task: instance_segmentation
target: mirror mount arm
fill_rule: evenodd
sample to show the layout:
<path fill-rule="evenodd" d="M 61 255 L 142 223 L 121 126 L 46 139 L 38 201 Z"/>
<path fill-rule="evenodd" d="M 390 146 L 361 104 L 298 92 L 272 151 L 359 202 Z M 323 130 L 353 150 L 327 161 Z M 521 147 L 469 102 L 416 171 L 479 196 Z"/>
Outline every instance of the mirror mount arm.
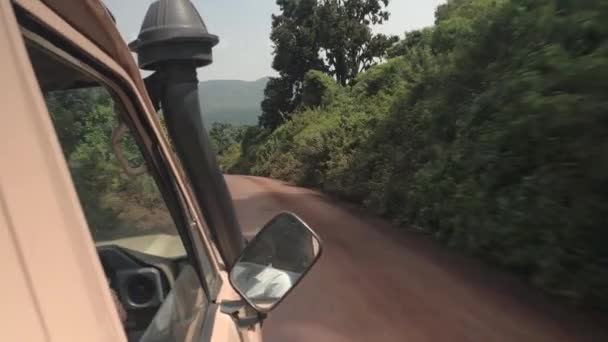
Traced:
<path fill-rule="evenodd" d="M 250 327 L 256 324 L 260 323 L 261 326 L 266 318 L 267 318 L 267 314 L 255 310 L 243 300 L 229 301 L 227 300 L 220 303 L 220 310 L 221 312 L 230 316 L 235 320 L 239 328 L 243 328 Z M 244 309 L 247 316 L 243 317 L 240 317 L 239 313 Z"/>
<path fill-rule="evenodd" d="M 251 327 L 256 324 L 258 324 L 263 325 L 263 321 L 267 318 L 267 314 L 257 312 L 253 315 L 240 318 L 238 315 L 235 318 L 237 324 L 240 328 Z"/>

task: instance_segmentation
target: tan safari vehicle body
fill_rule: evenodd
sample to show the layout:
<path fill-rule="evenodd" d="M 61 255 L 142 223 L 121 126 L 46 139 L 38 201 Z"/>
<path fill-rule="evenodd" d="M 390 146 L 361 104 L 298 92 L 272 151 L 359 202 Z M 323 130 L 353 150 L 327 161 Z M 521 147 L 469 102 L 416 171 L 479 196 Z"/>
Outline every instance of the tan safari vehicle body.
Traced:
<path fill-rule="evenodd" d="M 0 127 L 0 257 L 2 268 L 2 296 L 0 310 L 0 341 L 262 341 L 261 326 L 266 315 L 299 281 L 320 255 L 320 243 L 317 236 L 292 214 L 286 214 L 270 223 L 245 247 L 225 183 L 218 169 L 205 132 L 197 132 L 201 114 L 187 105 L 199 100 L 191 96 L 197 78 L 192 76 L 194 68 L 210 63 L 212 42 L 205 49 L 202 63 L 200 51 L 192 53 L 198 61 L 190 64 L 186 57 L 168 58 L 164 55 L 145 60 L 148 70 L 155 68 L 163 83 L 144 80 L 127 44 L 123 41 L 108 10 L 97 0 L 66 1 L 60 0 L 0 1 L 0 102 L 3 106 Z M 93 220 L 91 204 L 80 188 L 88 186 L 77 172 L 84 170 L 83 152 L 69 145 L 75 121 L 80 128 L 90 124 L 85 117 L 91 113 L 101 116 L 112 111 L 112 136 L 100 151 L 113 151 L 111 160 L 117 161 L 121 174 L 105 188 L 120 188 L 116 183 L 134 182 L 138 174 L 147 173 L 159 189 L 166 215 L 156 210 L 145 219 L 126 222 L 147 227 L 105 229 L 102 219 Z M 252 279 L 246 265 L 262 262 L 259 253 L 267 253 L 266 244 L 274 242 L 272 234 L 283 234 L 282 241 L 289 244 L 296 240 L 284 240 L 288 227 L 308 240 L 297 256 L 298 266 L 280 274 L 286 282 L 273 285 L 273 292 L 264 287 L 263 272 L 276 272 L 277 259 Z M 125 133 L 132 134 L 143 165 L 131 166 L 120 146 Z M 64 110 L 60 101 L 89 109 L 71 113 L 67 124 L 55 117 Z M 116 220 L 132 211 L 149 212 L 137 205 L 138 200 L 113 205 L 121 210 Z M 85 94 L 104 103 L 103 107 L 79 103 Z M 169 37 L 169 44 L 198 43 L 190 38 Z M 157 1 L 150 9 L 164 12 L 167 1 Z M 157 46 L 139 43 L 140 51 L 150 54 Z M 156 112 L 160 106 L 166 119 L 166 131 Z M 161 221 L 176 228 L 167 234 L 167 228 L 157 227 Z M 91 177 L 100 177 L 105 170 L 95 170 Z M 110 204 L 123 197 L 106 196 Z M 185 9 L 189 2 L 175 0 Z M 101 159 L 101 152 L 87 154 Z M 229 273 L 238 268 L 240 274 Z"/>

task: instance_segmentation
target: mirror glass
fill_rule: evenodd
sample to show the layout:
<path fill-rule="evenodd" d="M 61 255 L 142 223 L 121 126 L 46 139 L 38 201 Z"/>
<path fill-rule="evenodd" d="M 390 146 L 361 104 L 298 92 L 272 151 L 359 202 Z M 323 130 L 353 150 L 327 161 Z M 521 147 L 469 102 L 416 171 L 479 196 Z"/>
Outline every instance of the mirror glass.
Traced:
<path fill-rule="evenodd" d="M 230 279 L 233 286 L 255 309 L 261 312 L 268 312 L 281 301 L 290 290 L 300 281 L 302 277 L 313 265 L 319 257 L 321 250 L 321 244 L 319 239 L 313 231 L 300 219 L 296 215 L 289 213 L 282 213 L 271 220 L 256 236 L 247 246 L 231 270 Z"/>

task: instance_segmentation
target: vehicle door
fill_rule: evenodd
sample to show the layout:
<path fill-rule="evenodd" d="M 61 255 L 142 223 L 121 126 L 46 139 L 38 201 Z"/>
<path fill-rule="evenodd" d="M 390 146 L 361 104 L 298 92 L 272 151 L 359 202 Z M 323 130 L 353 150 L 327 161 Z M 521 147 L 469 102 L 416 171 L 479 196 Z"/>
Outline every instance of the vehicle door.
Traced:
<path fill-rule="evenodd" d="M 240 301 L 239 295 L 231 288 L 224 269 L 204 228 L 204 219 L 192 199 L 187 185 L 162 134 L 160 122 L 146 108 L 144 97 L 126 72 L 105 53 L 52 10 L 40 2 L 19 1 L 13 8 L 3 1 L 3 74 L 11 80 L 11 90 L 4 81 L 5 98 L 13 115 L 24 115 L 16 123 L 32 124 L 4 136 L 14 150 L 3 156 L 16 158 L 10 174 L 3 173 L 2 183 L 3 215 L 25 219 L 23 198 L 18 196 L 14 184 L 28 182 L 22 177 L 31 177 L 34 182 L 22 189 L 30 191 L 32 206 L 43 211 L 27 219 L 37 222 L 39 229 L 51 229 L 56 235 L 44 232 L 62 253 L 56 253 L 31 233 L 32 227 L 24 229 L 25 221 L 13 225 L 18 243 L 12 257 L 20 253 L 26 255 L 27 273 L 20 276 L 35 279 L 31 295 L 40 307 L 36 323 L 46 335 L 59 336 L 58 340 L 139 341 L 255 341 L 260 337 L 258 321 L 239 328 L 233 317 L 220 311 L 220 301 Z M 54 293 L 42 286 L 67 284 L 61 292 L 64 296 L 49 299 Z M 58 261 L 50 265 L 43 262 L 41 253 L 49 255 L 48 261 Z M 61 310 L 70 311 L 73 305 L 75 314 L 60 315 Z M 36 295 L 44 291 L 45 301 Z M 57 216 L 65 216 L 62 221 L 52 219 Z M 49 271 L 53 266 L 57 268 L 52 276 Z M 20 154 L 30 165 L 18 159 Z M 51 227 L 40 225 L 46 221 Z M 74 268 L 83 268 L 73 274 Z"/>

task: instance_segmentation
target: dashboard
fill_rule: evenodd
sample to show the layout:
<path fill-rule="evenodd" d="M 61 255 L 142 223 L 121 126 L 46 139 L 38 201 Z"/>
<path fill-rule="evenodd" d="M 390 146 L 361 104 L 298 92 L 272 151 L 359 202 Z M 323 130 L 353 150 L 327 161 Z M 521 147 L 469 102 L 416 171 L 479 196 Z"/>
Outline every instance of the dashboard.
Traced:
<path fill-rule="evenodd" d="M 202 288 L 199 277 L 194 269 L 188 262 L 187 257 L 171 259 L 154 256 L 112 245 L 97 246 L 97 250 L 110 286 L 115 292 L 127 314 L 127 320 L 123 323 L 129 341 L 148 342 L 168 342 L 176 340 L 183 340 L 194 331 L 199 331 L 204 323 L 204 310 L 209 303 L 207 297 Z"/>
<path fill-rule="evenodd" d="M 176 277 L 187 263 L 187 259 L 169 259 L 153 256 L 111 245 L 97 246 L 97 251 L 110 287 L 114 290 L 127 314 L 127 319 L 124 323 L 125 328 L 129 335 L 137 335 L 143 333 L 155 316 L 174 284 Z"/>

